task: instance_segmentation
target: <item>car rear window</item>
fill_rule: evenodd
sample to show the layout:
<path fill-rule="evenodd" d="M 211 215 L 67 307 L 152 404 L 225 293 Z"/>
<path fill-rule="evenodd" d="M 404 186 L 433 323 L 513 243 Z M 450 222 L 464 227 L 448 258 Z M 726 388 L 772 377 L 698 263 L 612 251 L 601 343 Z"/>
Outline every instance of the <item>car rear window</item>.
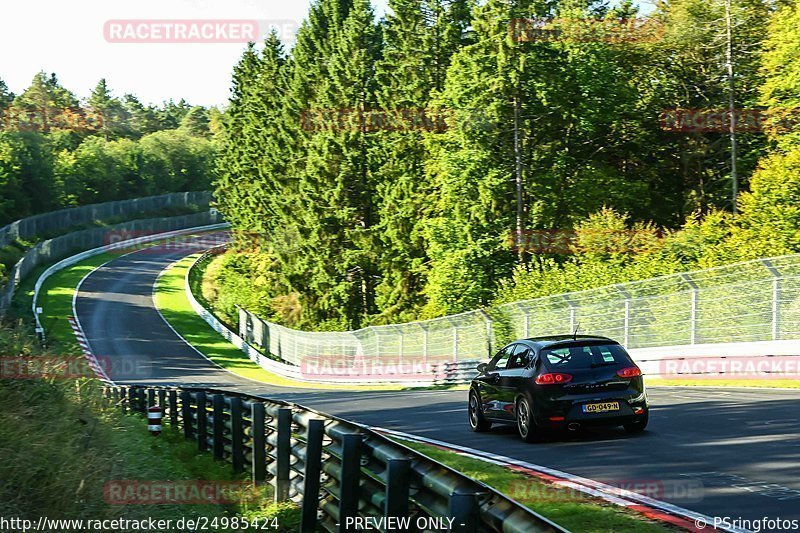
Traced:
<path fill-rule="evenodd" d="M 548 367 L 553 370 L 574 370 L 587 369 L 605 366 L 631 364 L 630 358 L 621 345 L 590 345 L 588 346 L 569 346 L 542 350 L 541 356 L 546 362 Z"/>

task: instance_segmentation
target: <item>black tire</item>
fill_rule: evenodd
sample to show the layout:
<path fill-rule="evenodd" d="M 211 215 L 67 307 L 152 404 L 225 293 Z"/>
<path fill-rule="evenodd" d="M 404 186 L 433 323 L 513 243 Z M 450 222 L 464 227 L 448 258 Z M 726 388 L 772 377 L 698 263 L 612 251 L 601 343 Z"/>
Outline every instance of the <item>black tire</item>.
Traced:
<path fill-rule="evenodd" d="M 636 422 L 631 423 L 623 425 L 623 428 L 629 433 L 638 433 L 643 432 L 646 428 L 648 424 L 649 420 L 649 413 L 644 416 L 644 418 Z"/>
<path fill-rule="evenodd" d="M 468 415 L 470 427 L 473 432 L 485 432 L 491 429 L 492 424 L 484 418 L 483 412 L 480 408 L 480 399 L 476 391 L 472 390 L 469 395 Z"/>
<path fill-rule="evenodd" d="M 535 422 L 533 418 L 532 408 L 528 399 L 523 397 L 523 398 L 518 399 L 516 406 L 516 416 L 518 433 L 523 441 L 530 443 L 535 441 L 537 437 L 537 430 Z"/>

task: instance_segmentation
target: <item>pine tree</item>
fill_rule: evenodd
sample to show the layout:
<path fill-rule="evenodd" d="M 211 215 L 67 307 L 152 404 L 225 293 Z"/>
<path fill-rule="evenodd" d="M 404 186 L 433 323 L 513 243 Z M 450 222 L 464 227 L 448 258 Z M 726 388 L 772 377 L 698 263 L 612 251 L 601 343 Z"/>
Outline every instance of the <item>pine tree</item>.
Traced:
<path fill-rule="evenodd" d="M 95 87 L 87 101 L 92 114 L 97 123 L 96 126 L 106 140 L 116 136 L 124 132 L 124 125 L 127 121 L 127 115 L 121 102 L 112 96 L 105 79 L 101 79 Z"/>

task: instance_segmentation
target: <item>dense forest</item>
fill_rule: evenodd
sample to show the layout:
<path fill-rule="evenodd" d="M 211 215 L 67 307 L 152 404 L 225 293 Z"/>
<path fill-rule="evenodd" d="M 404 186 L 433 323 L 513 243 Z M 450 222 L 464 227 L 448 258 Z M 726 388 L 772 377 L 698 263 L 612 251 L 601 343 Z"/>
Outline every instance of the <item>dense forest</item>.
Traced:
<path fill-rule="evenodd" d="M 800 139 L 791 119 L 752 126 L 751 116 L 791 117 L 800 96 L 800 4 L 797 0 L 663 0 L 645 18 L 634 4 L 587 0 L 389 0 L 389 14 L 377 21 L 368 0 L 316 0 L 289 53 L 274 35 L 248 48 L 235 68 L 228 117 L 223 128 L 216 195 L 221 209 L 239 232 L 241 247 L 214 261 L 207 275 L 216 285 L 216 308 L 230 315 L 235 303 L 290 326 L 321 329 L 347 328 L 440 316 L 498 303 L 760 257 L 800 251 Z M 722 125 L 699 121 L 669 127 L 676 110 L 723 114 Z"/>
<path fill-rule="evenodd" d="M 11 93 L 0 79 L 0 225 L 34 214 L 79 205 L 188 190 L 208 190 L 213 180 L 215 149 L 213 135 L 222 119 L 218 110 L 189 105 L 184 101 L 169 101 L 159 106 L 145 105 L 129 93 L 117 99 L 104 80 L 100 80 L 88 98 L 83 101 L 60 84 L 55 74 L 41 72 L 35 75 L 29 87 L 17 96 Z"/>

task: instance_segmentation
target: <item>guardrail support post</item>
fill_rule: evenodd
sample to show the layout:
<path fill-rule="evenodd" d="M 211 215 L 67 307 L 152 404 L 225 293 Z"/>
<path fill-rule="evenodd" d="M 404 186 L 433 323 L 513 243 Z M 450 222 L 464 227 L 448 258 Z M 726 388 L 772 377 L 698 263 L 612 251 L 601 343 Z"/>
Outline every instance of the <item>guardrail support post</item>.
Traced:
<path fill-rule="evenodd" d="M 208 420 L 206 406 L 206 393 L 201 391 L 196 393 L 196 433 L 198 448 L 201 451 L 206 451 L 208 448 L 207 438 L 208 440 L 207 424 Z"/>
<path fill-rule="evenodd" d="M 358 515 L 359 492 L 361 468 L 360 464 L 361 456 L 361 434 L 342 434 L 342 448 L 339 508 L 339 531 L 343 533 L 347 531 L 346 525 L 347 519 Z"/>
<path fill-rule="evenodd" d="M 244 471 L 244 443 L 242 401 L 239 397 L 230 397 L 231 419 L 231 448 L 232 456 L 231 460 L 233 466 L 234 472 L 239 473 Z"/>
<path fill-rule="evenodd" d="M 214 458 L 220 460 L 224 458 L 224 436 L 225 422 L 224 418 L 225 400 L 224 396 L 220 394 L 215 394 L 211 396 L 213 409 L 213 446 L 212 450 Z"/>
<path fill-rule="evenodd" d="M 452 531 L 462 533 L 475 533 L 478 531 L 477 527 L 478 509 L 477 494 L 464 494 L 454 493 L 450 495 L 449 504 L 449 517 L 453 517 Z"/>
<path fill-rule="evenodd" d="M 180 391 L 182 415 L 184 435 L 186 439 L 193 439 L 193 425 L 191 403 L 191 392 L 183 390 Z"/>
<path fill-rule="evenodd" d="M 275 502 L 281 502 L 289 500 L 290 463 L 291 457 L 291 435 L 292 413 L 291 408 L 281 408 L 278 410 L 277 423 L 276 469 L 275 488 Z"/>
<path fill-rule="evenodd" d="M 319 501 L 322 444 L 324 429 L 324 421 L 319 419 L 310 419 L 308 423 L 306 447 L 305 469 L 303 479 L 303 498 L 301 506 L 301 520 L 300 529 L 301 533 L 310 533 L 317 530 L 317 516 Z"/>
<path fill-rule="evenodd" d="M 407 459 L 389 459 L 387 462 L 387 476 L 384 511 L 384 515 L 388 517 L 404 517 L 409 515 L 409 507 L 408 503 L 410 490 L 410 482 L 409 475 L 411 462 Z"/>
<path fill-rule="evenodd" d="M 163 412 L 167 411 L 166 410 L 166 390 L 162 389 L 160 389 L 156 391 L 157 399 L 157 405 L 161 407 Z"/>
<path fill-rule="evenodd" d="M 257 402 L 252 403 L 251 411 L 252 455 L 252 480 L 257 485 L 262 484 L 266 479 L 267 470 L 266 465 L 266 450 L 265 427 L 265 407 L 263 403 Z"/>
<path fill-rule="evenodd" d="M 140 387 L 138 388 L 139 410 L 142 413 L 146 413 L 148 408 L 147 403 L 147 389 Z"/>
<path fill-rule="evenodd" d="M 178 427 L 178 404 L 177 397 L 178 399 L 177 391 L 173 389 L 168 391 L 169 401 L 169 414 L 170 424 L 174 427 Z"/>

